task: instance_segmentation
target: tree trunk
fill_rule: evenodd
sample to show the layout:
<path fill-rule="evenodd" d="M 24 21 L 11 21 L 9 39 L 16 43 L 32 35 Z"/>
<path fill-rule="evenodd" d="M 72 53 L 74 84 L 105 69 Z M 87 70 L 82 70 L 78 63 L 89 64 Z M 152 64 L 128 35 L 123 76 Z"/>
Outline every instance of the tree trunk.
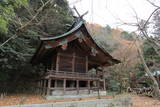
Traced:
<path fill-rule="evenodd" d="M 137 43 L 136 41 L 135 43 L 138 50 L 138 52 L 140 56 L 140 58 L 144 67 L 145 71 L 148 75 L 149 77 L 153 82 L 153 86 L 154 90 L 153 88 L 153 94 L 152 92 L 153 96 L 153 97 L 160 98 L 160 92 L 158 83 L 155 78 L 152 74 L 148 67 L 149 66 L 147 66 L 145 61 L 141 50 L 138 44 Z"/>

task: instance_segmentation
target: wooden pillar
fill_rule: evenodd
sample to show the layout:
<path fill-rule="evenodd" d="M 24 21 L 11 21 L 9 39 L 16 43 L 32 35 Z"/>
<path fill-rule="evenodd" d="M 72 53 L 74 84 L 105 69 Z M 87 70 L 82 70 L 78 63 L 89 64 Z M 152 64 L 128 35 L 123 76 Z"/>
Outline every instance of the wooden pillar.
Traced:
<path fill-rule="evenodd" d="M 43 94 L 43 78 L 41 81 L 41 94 Z"/>
<path fill-rule="evenodd" d="M 72 64 L 72 72 L 76 71 L 75 70 L 75 53 L 73 53 Z"/>
<path fill-rule="evenodd" d="M 56 66 L 56 72 L 60 71 L 59 70 L 59 53 L 57 53 Z"/>
<path fill-rule="evenodd" d="M 103 89 L 106 90 L 106 86 L 105 77 L 103 80 L 103 87 L 104 85 Z"/>
<path fill-rule="evenodd" d="M 37 94 L 40 94 L 40 89 L 41 81 L 39 79 L 38 84 L 38 90 Z"/>
<path fill-rule="evenodd" d="M 43 93 L 45 96 L 46 92 L 46 79 L 44 79 L 43 89 Z"/>
<path fill-rule="evenodd" d="M 43 89 L 44 79 L 40 80 L 42 81 L 41 88 L 41 93 L 43 96 Z"/>
<path fill-rule="evenodd" d="M 55 56 L 53 54 L 51 64 L 51 70 L 53 70 L 54 66 L 54 65 L 55 61 L 54 63 L 55 59 L 54 61 Z"/>
<path fill-rule="evenodd" d="M 44 78 L 42 81 L 42 96 L 44 93 Z"/>
<path fill-rule="evenodd" d="M 76 84 L 77 94 L 79 94 L 79 80 L 76 80 Z"/>
<path fill-rule="evenodd" d="M 42 80 L 40 80 L 40 94 L 42 94 Z"/>
<path fill-rule="evenodd" d="M 97 89 L 98 93 L 98 99 L 100 99 L 100 91 L 99 86 L 100 88 L 99 79 L 97 82 L 97 87 L 98 91 Z"/>
<path fill-rule="evenodd" d="M 39 81 L 37 81 L 35 92 L 37 95 L 38 93 L 39 85 Z"/>
<path fill-rule="evenodd" d="M 54 87 L 56 90 L 57 86 L 57 80 L 55 80 Z"/>
<path fill-rule="evenodd" d="M 63 93 L 65 96 L 66 88 L 66 79 L 64 79 L 63 82 Z"/>
<path fill-rule="evenodd" d="M 102 72 L 103 84 L 103 89 L 106 90 L 106 84 L 104 74 L 104 67 L 102 67 Z"/>
<path fill-rule="evenodd" d="M 50 95 L 51 81 L 51 79 L 48 79 L 48 86 L 47 91 L 47 95 Z"/>
<path fill-rule="evenodd" d="M 88 72 L 88 56 L 86 56 L 86 72 Z"/>
<path fill-rule="evenodd" d="M 90 94 L 90 81 L 88 79 L 88 94 Z"/>

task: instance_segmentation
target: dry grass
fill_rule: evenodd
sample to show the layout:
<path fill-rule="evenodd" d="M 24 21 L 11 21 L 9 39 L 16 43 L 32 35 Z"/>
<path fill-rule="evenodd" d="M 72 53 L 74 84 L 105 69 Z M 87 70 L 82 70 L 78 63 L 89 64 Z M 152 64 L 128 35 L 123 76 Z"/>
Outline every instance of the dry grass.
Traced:
<path fill-rule="evenodd" d="M 133 102 L 133 106 L 130 107 L 160 107 L 160 100 L 149 97 L 143 96 L 134 95 L 130 95 L 132 98 Z"/>
<path fill-rule="evenodd" d="M 86 100 L 94 100 L 98 98 L 96 97 L 80 98 L 74 99 L 52 100 L 48 101 L 43 98 L 42 96 L 38 95 L 33 95 L 29 94 L 31 95 L 25 94 L 21 94 L 17 95 L 11 95 L 6 97 L 2 99 L 0 99 L 0 106 L 12 105 L 25 104 L 39 104 L 48 103 L 63 102 L 77 101 Z M 126 94 L 122 94 L 124 95 L 119 95 L 114 97 L 127 96 L 131 96 L 133 100 L 133 106 L 130 107 L 160 107 L 160 100 L 155 99 L 147 97 L 135 95 Z M 100 98 L 105 99 L 113 98 L 113 96 L 104 96 Z"/>
<path fill-rule="evenodd" d="M 14 95 L 6 96 L 5 98 L 1 99 L 0 100 L 0 106 L 14 105 L 23 104 L 39 104 L 48 103 L 63 102 L 77 101 L 86 100 L 93 100 L 98 99 L 98 97 L 94 97 L 80 98 L 74 99 L 76 98 L 72 99 L 68 99 L 56 100 L 49 100 L 49 101 L 44 99 L 42 96 L 38 95 L 34 95 L 28 94 L 30 95 L 26 94 L 20 94 L 18 95 Z M 101 99 L 114 98 L 111 96 L 104 96 L 100 98 L 103 98 Z"/>

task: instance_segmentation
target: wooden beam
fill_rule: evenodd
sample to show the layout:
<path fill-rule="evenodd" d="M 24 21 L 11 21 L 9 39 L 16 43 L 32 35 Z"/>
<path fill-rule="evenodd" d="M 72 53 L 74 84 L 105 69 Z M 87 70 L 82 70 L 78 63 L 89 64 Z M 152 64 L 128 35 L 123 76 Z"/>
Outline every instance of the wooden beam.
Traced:
<path fill-rule="evenodd" d="M 63 44 L 61 47 L 63 50 L 66 50 L 68 45 L 68 43 Z"/>
<path fill-rule="evenodd" d="M 50 77 L 53 79 L 59 80 L 63 80 L 65 78 L 67 80 L 75 80 L 79 79 L 77 80 L 88 81 L 86 80 L 94 81 L 99 79 L 97 78 L 80 78 L 82 77 L 76 78 L 64 77 Z"/>
<path fill-rule="evenodd" d="M 85 54 L 90 55 L 90 47 L 87 46 L 85 42 L 80 42 L 82 43 L 77 43 L 76 47 L 83 51 L 84 51 Z"/>
<path fill-rule="evenodd" d="M 71 56 L 71 54 L 63 53 L 59 52 L 59 56 L 64 56 L 69 57 L 73 57 L 73 53 Z M 77 57 L 75 53 L 75 57 L 81 58 L 85 58 L 84 57 L 78 56 Z"/>
<path fill-rule="evenodd" d="M 79 37 L 74 36 L 76 35 L 70 35 L 72 36 L 69 35 L 65 38 L 61 38 L 57 40 L 44 41 L 44 42 L 53 48 L 57 47 L 58 46 L 62 45 L 61 42 L 63 41 L 67 41 L 68 44 L 69 42 L 74 40 L 78 38 Z"/>

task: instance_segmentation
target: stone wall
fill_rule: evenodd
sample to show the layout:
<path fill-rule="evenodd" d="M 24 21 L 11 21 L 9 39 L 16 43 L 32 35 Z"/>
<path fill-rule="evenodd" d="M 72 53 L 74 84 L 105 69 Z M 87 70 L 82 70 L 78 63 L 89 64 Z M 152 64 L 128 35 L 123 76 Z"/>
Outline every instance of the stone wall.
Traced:
<path fill-rule="evenodd" d="M 122 98 L 107 99 L 92 100 L 84 101 L 80 101 L 64 102 L 59 102 L 51 104 L 40 104 L 24 105 L 8 106 L 2 106 L 5 107 L 128 107 L 132 105 L 132 101 L 130 97 L 120 97 Z"/>
<path fill-rule="evenodd" d="M 69 95 L 77 95 L 77 90 L 65 91 L 65 95 L 63 91 L 64 90 L 55 90 L 53 91 L 52 92 L 52 96 L 56 96 Z M 88 90 L 79 90 L 79 95 L 88 95 Z M 90 94 L 94 93 L 92 92 L 94 91 L 90 90 Z"/>

